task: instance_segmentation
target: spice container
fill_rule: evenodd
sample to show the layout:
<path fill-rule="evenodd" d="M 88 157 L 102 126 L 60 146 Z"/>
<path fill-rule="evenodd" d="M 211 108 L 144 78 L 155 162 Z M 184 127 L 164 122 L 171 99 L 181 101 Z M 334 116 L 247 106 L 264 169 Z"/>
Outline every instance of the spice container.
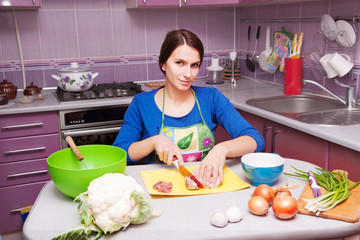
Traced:
<path fill-rule="evenodd" d="M 9 97 L 5 92 L 1 91 L 0 92 L 0 105 L 6 105 L 8 103 L 9 99 Z"/>
<path fill-rule="evenodd" d="M 7 79 L 3 79 L 3 81 L 4 82 L 0 83 L 0 91 L 2 91 L 6 93 L 9 97 L 10 99 L 14 99 L 16 97 L 17 93 L 17 87 L 10 82 L 7 81 Z"/>

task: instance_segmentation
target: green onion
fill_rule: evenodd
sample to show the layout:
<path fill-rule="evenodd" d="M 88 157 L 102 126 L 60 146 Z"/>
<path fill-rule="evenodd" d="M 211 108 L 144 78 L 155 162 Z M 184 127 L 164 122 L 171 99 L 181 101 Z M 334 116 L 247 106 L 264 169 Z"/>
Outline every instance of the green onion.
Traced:
<path fill-rule="evenodd" d="M 360 181 L 350 185 L 350 182 L 345 173 L 335 172 L 328 171 L 321 168 L 314 168 L 318 171 L 314 172 L 310 171 L 315 177 L 319 185 L 327 190 L 327 192 L 316 198 L 310 199 L 302 199 L 306 202 L 305 209 L 306 209 L 319 215 L 323 211 L 328 211 L 347 199 L 351 195 L 350 190 L 360 184 Z M 308 172 L 300 170 L 292 166 L 291 167 L 297 172 L 293 173 L 283 173 L 286 175 L 296 177 L 306 181 L 308 180 Z"/>

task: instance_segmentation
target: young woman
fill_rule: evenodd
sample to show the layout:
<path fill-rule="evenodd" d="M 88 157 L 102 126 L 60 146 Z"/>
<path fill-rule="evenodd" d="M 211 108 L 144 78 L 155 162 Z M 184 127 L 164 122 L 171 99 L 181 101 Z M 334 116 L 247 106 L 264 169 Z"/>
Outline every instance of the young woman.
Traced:
<path fill-rule="evenodd" d="M 223 167 L 227 157 L 236 157 L 256 151 L 262 151 L 264 147 L 264 140 L 261 134 L 246 121 L 236 110 L 226 97 L 215 88 L 191 86 L 197 76 L 203 59 L 204 50 L 201 40 L 193 33 L 184 29 L 169 31 L 162 45 L 159 58 L 159 65 L 161 70 L 166 76 L 165 86 L 149 92 L 141 93 L 135 96 L 126 113 L 124 122 L 114 144 L 128 152 L 128 164 L 139 163 L 154 163 L 157 158 L 168 165 L 172 164 L 174 155 L 178 158 L 180 166 L 186 161 L 201 161 L 198 178 L 208 186 L 213 187 L 218 178 L 223 181 Z M 234 139 L 216 144 L 214 136 L 216 128 L 220 124 Z"/>

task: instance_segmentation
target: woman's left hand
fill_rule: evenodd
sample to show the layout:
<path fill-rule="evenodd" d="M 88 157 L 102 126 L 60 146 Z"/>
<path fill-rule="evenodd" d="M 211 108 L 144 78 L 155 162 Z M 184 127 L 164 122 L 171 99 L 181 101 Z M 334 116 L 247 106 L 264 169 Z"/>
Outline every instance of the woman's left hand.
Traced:
<path fill-rule="evenodd" d="M 214 187 L 216 184 L 218 177 L 221 183 L 223 180 L 223 168 L 225 164 L 226 156 L 226 152 L 224 148 L 222 148 L 221 144 L 219 144 L 214 146 L 214 147 L 202 161 L 200 165 L 199 174 L 198 176 L 201 182 L 204 182 L 206 186 Z"/>

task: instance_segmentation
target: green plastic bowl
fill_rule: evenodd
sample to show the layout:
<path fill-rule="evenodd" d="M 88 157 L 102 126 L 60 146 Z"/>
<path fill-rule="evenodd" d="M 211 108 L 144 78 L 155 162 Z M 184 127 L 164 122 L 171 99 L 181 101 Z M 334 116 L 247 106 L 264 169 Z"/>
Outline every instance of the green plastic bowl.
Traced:
<path fill-rule="evenodd" d="M 124 173 L 126 168 L 126 153 L 123 149 L 109 145 L 85 145 L 78 147 L 84 158 L 84 162 L 88 168 L 87 170 L 82 163 L 77 159 L 71 149 L 69 148 L 58 151 L 50 155 L 47 160 L 49 174 L 56 187 L 63 193 L 68 196 L 74 198 L 80 194 L 87 191 L 88 186 L 91 181 L 107 173 Z"/>

